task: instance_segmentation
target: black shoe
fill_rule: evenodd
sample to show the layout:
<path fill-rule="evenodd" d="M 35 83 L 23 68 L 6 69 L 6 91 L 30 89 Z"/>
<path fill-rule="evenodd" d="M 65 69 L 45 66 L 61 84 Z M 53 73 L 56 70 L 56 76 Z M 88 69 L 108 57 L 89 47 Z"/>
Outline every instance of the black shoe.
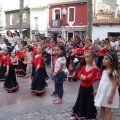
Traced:
<path fill-rule="evenodd" d="M 50 94 L 52 96 L 57 95 L 57 91 L 55 91 Z"/>

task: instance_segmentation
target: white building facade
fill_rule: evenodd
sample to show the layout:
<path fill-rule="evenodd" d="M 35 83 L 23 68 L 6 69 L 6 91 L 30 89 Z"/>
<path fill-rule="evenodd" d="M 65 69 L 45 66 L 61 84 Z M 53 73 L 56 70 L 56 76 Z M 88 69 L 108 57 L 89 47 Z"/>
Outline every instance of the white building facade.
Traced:
<path fill-rule="evenodd" d="M 102 40 L 109 37 L 110 36 L 111 36 L 115 37 L 120 36 L 120 4 L 117 0 L 113 1 L 111 1 L 112 6 L 109 5 L 111 4 L 104 4 L 105 0 L 96 0 L 96 4 L 94 1 L 93 6 L 93 29 L 92 34 L 93 32 L 92 37 L 93 41 L 98 38 L 101 40 Z"/>
<path fill-rule="evenodd" d="M 3 10 L 3 0 L 0 0 L 0 34 L 4 37 L 6 34 L 5 25 L 6 27 L 5 18 L 5 12 Z"/>
<path fill-rule="evenodd" d="M 101 25 L 97 26 L 93 26 L 93 36 L 92 37 L 93 41 L 98 38 L 101 40 L 102 40 L 109 37 L 110 36 L 115 36 L 113 35 L 117 36 L 115 37 L 120 36 L 120 25 Z"/>
<path fill-rule="evenodd" d="M 31 38 L 33 38 L 36 32 L 43 33 L 45 33 L 46 37 L 47 35 L 48 20 L 49 18 L 48 15 L 48 7 L 47 6 L 45 7 L 31 8 L 30 11 L 30 26 L 31 26 L 30 30 L 30 34 Z"/>

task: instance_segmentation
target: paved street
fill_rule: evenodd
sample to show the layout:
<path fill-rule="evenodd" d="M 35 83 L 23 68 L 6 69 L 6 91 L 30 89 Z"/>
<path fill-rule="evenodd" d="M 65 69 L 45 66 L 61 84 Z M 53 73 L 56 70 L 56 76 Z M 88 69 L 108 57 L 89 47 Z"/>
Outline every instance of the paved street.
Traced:
<path fill-rule="evenodd" d="M 79 87 L 79 82 L 65 82 L 64 85 L 64 92 L 63 104 L 55 105 L 52 102 L 52 101 L 54 97 L 50 96 L 50 94 L 53 90 L 53 82 L 49 80 L 47 82 L 49 86 L 45 89 L 47 89 L 47 91 L 44 95 L 38 96 L 34 95 L 30 93 L 30 88 L 31 80 L 29 79 L 20 79 L 19 77 L 18 81 L 20 86 L 20 90 L 18 92 L 14 93 L 7 93 L 3 88 L 3 86 L 4 82 L 1 82 L 0 85 L 0 120 L 69 120 L 71 109 L 75 102 L 77 95 Z M 120 109 L 115 109 L 117 110 L 112 110 L 114 115 L 113 118 L 113 120 L 120 120 Z M 51 67 L 47 66 L 48 73 L 50 73 L 50 68 Z M 95 88 L 97 85 L 97 83 L 95 83 Z"/>

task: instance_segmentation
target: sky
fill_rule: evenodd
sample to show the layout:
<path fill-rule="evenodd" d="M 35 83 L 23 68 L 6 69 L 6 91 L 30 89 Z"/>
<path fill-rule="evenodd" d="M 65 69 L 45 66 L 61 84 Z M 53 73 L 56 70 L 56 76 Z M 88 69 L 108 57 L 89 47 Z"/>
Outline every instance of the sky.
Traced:
<path fill-rule="evenodd" d="M 16 9 L 16 8 L 19 8 L 19 0 L 2 0 L 4 4 L 3 4 L 3 9 Z M 50 0 L 24 0 L 24 6 L 25 6 L 29 4 L 29 7 L 31 7 L 31 6 L 39 6 L 39 5 L 43 5 L 49 2 Z M 1 0 L 0 0 L 1 1 Z M 7 3 L 7 4 L 6 3 Z M 11 3 L 12 3 L 12 4 Z"/>
<path fill-rule="evenodd" d="M 120 6 L 120 0 L 117 0 L 117 2 Z"/>
<path fill-rule="evenodd" d="M 4 5 L 3 3 L 3 9 L 15 9 L 19 8 L 19 0 L 4 0 L 0 0 L 0 8 L 1 6 L 1 1 L 3 1 Z M 49 2 L 51 0 L 24 0 L 24 6 L 28 5 L 29 3 L 29 7 L 34 6 L 36 6 L 43 5 Z M 120 6 L 120 0 L 117 0 L 117 4 L 119 4 Z M 100 0 L 95 0 L 98 1 Z M 108 0 L 108 1 L 109 1 L 110 0 Z M 6 3 L 7 3 L 7 4 L 6 5 Z M 12 4 L 11 5 L 11 3 L 12 3 Z"/>

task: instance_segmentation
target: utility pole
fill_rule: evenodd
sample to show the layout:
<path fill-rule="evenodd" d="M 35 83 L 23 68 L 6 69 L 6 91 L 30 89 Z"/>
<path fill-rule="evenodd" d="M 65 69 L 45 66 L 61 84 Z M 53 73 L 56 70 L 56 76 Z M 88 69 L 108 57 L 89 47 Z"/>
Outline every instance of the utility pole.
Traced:
<path fill-rule="evenodd" d="M 87 34 L 88 38 L 92 39 L 92 27 L 93 23 L 92 19 L 93 15 L 92 2 L 92 0 L 87 0 L 87 5 L 88 11 L 88 15 L 87 19 L 88 23 L 87 30 Z"/>
<path fill-rule="evenodd" d="M 22 26 L 23 16 L 23 10 L 24 0 L 19 0 L 20 2 L 20 6 L 19 19 L 19 30 L 20 38 L 23 38 L 22 30 Z"/>

